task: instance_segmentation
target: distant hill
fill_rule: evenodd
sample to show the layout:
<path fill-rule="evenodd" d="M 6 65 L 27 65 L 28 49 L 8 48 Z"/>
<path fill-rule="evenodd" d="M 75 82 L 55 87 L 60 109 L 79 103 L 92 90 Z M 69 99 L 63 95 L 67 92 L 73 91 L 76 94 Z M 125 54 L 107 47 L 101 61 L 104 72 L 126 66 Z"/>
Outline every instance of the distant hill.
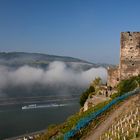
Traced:
<path fill-rule="evenodd" d="M 0 59 L 9 61 L 26 63 L 29 62 L 47 62 L 45 63 L 55 61 L 74 62 L 86 62 L 86 61 L 75 58 L 63 56 L 59 56 L 44 54 L 38 53 L 34 53 L 18 52 L 11 52 L 5 53 L 7 52 L 1 52 L 0 55 Z"/>
<path fill-rule="evenodd" d="M 19 67 L 23 65 L 28 65 L 36 67 L 40 67 L 45 68 L 50 63 L 54 61 L 60 61 L 64 62 L 69 66 L 75 68 L 75 65 L 79 64 L 78 65 L 77 67 L 76 65 L 76 69 L 82 69 L 84 70 L 89 69 L 93 67 L 99 67 L 101 66 L 106 68 L 107 67 L 111 65 L 105 64 L 97 64 L 93 63 L 83 60 L 71 57 L 63 56 L 50 55 L 46 54 L 36 53 L 17 52 L 0 52 L 0 65 L 4 65 L 12 67 Z"/>
<path fill-rule="evenodd" d="M 0 65 L 18 66 L 19 66 L 28 64 L 26 65 L 46 65 L 50 63 L 51 62 L 56 61 L 60 61 L 68 63 L 76 62 L 77 63 L 85 63 L 96 67 L 97 65 L 80 59 L 64 56 L 59 56 L 44 54 L 38 53 L 34 53 L 18 52 L 7 52 L 9 53 L 4 52 L 0 52 Z"/>
<path fill-rule="evenodd" d="M 100 64 L 96 64 L 92 63 L 79 59 L 70 57 L 62 56 L 58 56 L 45 54 L 35 53 L 15 52 L 11 52 L 7 53 L 5 52 L 1 52 L 0 55 L 0 65 L 8 66 L 8 70 L 11 71 L 12 68 L 13 70 L 25 65 L 28 65 L 32 67 L 35 67 L 44 69 L 46 72 L 48 69 L 48 65 L 53 62 L 55 61 L 59 61 L 64 62 L 66 66 L 66 70 L 70 70 L 70 72 L 71 74 L 71 70 L 76 76 L 77 73 L 81 74 L 81 72 L 84 72 L 91 69 L 92 68 L 96 68 L 101 66 L 104 67 L 107 65 Z M 14 86 L 10 83 L 3 87 L 3 89 L 0 89 L 0 93 L 4 94 L 5 96 L 5 94 L 11 97 L 21 96 L 21 95 L 25 96 L 42 95 L 48 95 L 52 94 L 53 95 L 58 94 L 58 91 L 60 91 L 60 94 L 66 93 L 67 92 L 69 94 L 79 94 L 85 89 L 86 85 L 77 84 L 81 82 L 75 82 L 72 77 L 72 83 L 70 79 L 70 83 L 66 82 L 62 82 L 57 83 L 57 81 L 54 87 L 54 84 L 39 84 L 38 82 L 31 85 L 27 85 L 31 88 L 27 88 L 27 86 L 22 85 Z M 20 95 L 19 93 L 20 90 Z"/>

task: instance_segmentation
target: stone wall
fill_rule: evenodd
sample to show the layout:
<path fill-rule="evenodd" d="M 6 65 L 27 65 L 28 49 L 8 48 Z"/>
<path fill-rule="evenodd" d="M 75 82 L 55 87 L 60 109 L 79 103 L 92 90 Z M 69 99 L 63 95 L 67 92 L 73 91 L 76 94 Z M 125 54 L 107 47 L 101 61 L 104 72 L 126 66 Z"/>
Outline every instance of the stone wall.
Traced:
<path fill-rule="evenodd" d="M 108 71 L 108 85 L 112 86 L 113 87 L 121 80 L 126 79 L 133 76 L 138 76 L 136 75 L 140 74 L 140 32 L 122 32 L 121 35 L 121 40 L 120 57 L 120 63 L 118 68 L 109 68 Z"/>
<path fill-rule="evenodd" d="M 129 77 L 138 75 L 139 73 L 140 75 L 140 32 L 122 32 L 121 35 L 121 45 L 120 62 L 120 78 L 123 79 L 129 78 Z"/>
<path fill-rule="evenodd" d="M 119 75 L 119 68 L 117 67 L 113 68 L 108 68 L 108 74 L 107 83 L 108 85 L 113 87 L 118 83 L 120 79 L 118 78 L 120 78 Z"/>

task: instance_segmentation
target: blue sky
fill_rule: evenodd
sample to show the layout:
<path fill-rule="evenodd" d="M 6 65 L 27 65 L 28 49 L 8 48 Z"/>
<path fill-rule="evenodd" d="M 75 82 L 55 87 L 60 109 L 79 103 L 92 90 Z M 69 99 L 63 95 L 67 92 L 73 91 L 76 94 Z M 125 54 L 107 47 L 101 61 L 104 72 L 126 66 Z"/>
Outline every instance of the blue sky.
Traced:
<path fill-rule="evenodd" d="M 115 64 L 119 63 L 120 36 L 120 32 L 125 31 L 140 31 L 140 0 L 0 0 L 0 51 L 13 51 L 36 52 L 59 55 L 70 56 L 79 58 L 98 63 L 110 63 Z"/>

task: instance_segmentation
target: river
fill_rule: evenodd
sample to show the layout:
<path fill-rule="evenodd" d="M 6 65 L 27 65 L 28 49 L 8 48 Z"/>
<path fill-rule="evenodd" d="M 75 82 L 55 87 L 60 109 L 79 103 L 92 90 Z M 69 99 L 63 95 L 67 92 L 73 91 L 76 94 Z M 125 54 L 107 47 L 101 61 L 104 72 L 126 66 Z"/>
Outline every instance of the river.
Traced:
<path fill-rule="evenodd" d="M 79 108 L 78 100 L 72 100 L 64 102 L 69 105 L 64 106 L 54 107 L 55 106 L 42 108 L 28 109 L 22 110 L 22 106 L 24 106 L 20 104 L 14 105 L 0 106 L 0 140 L 4 140 L 3 139 L 17 136 L 32 132 L 39 131 L 43 129 L 45 129 L 51 124 L 57 124 L 61 123 L 67 119 L 67 117 L 73 114 L 78 111 L 80 107 Z"/>

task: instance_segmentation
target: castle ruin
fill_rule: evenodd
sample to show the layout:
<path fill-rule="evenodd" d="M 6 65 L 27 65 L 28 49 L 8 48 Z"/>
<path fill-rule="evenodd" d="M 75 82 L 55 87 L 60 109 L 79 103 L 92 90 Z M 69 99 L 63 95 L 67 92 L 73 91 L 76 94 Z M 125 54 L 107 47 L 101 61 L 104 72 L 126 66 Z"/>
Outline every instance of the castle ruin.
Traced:
<path fill-rule="evenodd" d="M 120 64 L 114 68 L 108 68 L 108 78 L 107 83 L 108 85 L 113 87 L 117 85 L 118 82 L 124 79 L 126 79 L 130 77 L 139 75 L 140 73 L 140 32 L 123 32 L 122 31 L 121 36 L 120 47 L 121 45 L 120 52 Z"/>

